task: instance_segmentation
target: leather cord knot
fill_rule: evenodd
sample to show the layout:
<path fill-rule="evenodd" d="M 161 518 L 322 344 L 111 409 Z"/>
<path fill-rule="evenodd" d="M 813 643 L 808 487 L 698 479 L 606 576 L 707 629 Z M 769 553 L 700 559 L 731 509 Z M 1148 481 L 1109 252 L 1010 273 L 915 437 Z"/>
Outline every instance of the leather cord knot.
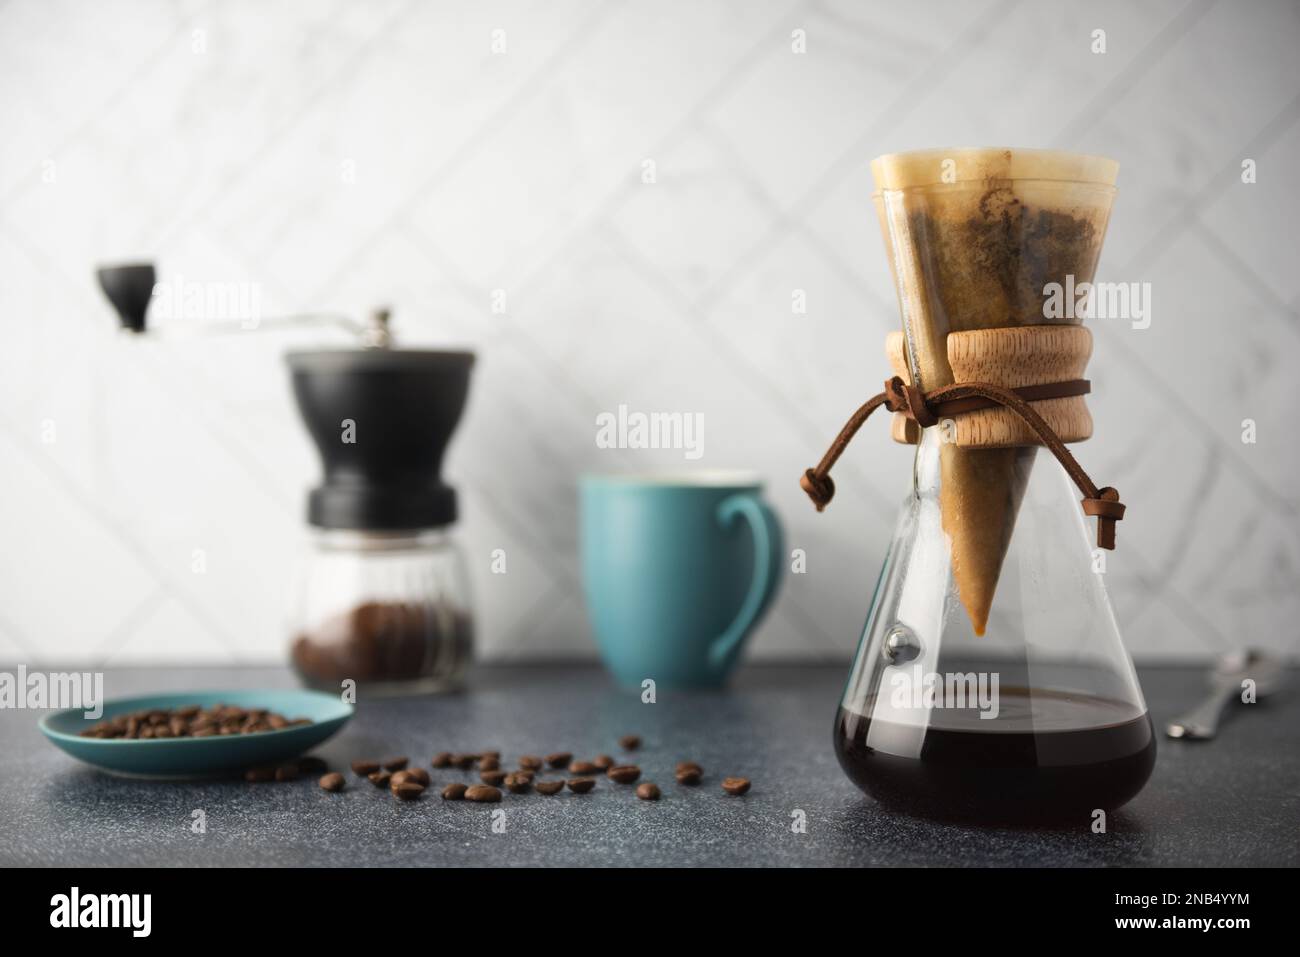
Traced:
<path fill-rule="evenodd" d="M 805 471 L 799 482 L 820 513 L 834 496 L 835 487 L 828 473 L 867 418 L 882 404 L 892 412 L 901 412 L 923 429 L 938 424 L 938 413 L 948 415 L 995 406 L 1006 408 L 1021 418 L 1058 460 L 1083 494 L 1082 506 L 1085 514 L 1098 518 L 1097 545 L 1106 549 L 1115 548 L 1115 523 L 1124 517 L 1126 507 L 1120 502 L 1118 491 L 1111 487 L 1097 488 L 1060 438 L 1031 405 L 1033 401 L 1085 394 L 1091 389 L 1087 380 L 1074 380 L 1009 389 L 989 383 L 978 382 L 956 383 L 927 393 L 895 376 L 885 381 L 885 390 L 871 398 L 853 414 L 816 467 Z"/>
<path fill-rule="evenodd" d="M 901 412 L 908 418 L 916 422 L 919 427 L 927 428 L 937 424 L 938 419 L 928 405 L 925 394 L 916 386 L 905 382 L 897 375 L 885 381 L 886 406 L 893 412 Z"/>
<path fill-rule="evenodd" d="M 1115 522 L 1122 519 L 1127 507 L 1119 501 L 1119 492 L 1111 486 L 1099 489 L 1095 496 L 1084 498 L 1081 504 L 1086 515 L 1098 517 L 1098 546 L 1112 550 L 1115 546 Z"/>
<path fill-rule="evenodd" d="M 811 498 L 818 512 L 821 512 L 834 496 L 835 488 L 833 480 L 827 474 L 818 475 L 814 468 L 808 468 L 800 480 L 800 486 Z"/>

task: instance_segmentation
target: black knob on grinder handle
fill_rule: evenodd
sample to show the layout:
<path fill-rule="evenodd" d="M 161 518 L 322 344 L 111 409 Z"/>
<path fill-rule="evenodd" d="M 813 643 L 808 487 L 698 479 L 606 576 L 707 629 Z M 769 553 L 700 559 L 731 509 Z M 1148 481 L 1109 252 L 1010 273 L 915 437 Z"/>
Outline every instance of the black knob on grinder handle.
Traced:
<path fill-rule="evenodd" d="M 122 328 L 134 333 L 144 333 L 146 329 L 146 314 L 151 301 L 156 280 L 155 267 L 151 262 L 102 267 L 97 270 L 99 284 L 117 313 Z"/>

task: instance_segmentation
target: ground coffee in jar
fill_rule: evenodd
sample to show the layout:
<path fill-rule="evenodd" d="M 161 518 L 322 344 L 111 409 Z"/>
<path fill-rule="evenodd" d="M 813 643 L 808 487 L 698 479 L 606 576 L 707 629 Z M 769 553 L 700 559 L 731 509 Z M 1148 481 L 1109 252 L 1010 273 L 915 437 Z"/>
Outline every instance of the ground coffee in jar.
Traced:
<path fill-rule="evenodd" d="M 472 654 L 473 628 L 468 614 L 446 605 L 428 604 L 365 602 L 298 632 L 291 646 L 291 662 L 305 682 L 313 686 L 336 691 L 342 681 L 350 679 L 365 685 L 397 684 L 427 681 L 435 684 L 453 681 L 462 674 Z"/>

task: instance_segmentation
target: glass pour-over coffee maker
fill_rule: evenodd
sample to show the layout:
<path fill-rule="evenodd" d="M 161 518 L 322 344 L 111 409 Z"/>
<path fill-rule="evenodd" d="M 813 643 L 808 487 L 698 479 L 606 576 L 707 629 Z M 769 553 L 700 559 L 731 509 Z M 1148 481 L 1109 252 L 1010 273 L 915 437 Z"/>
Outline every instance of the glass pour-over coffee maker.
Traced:
<path fill-rule="evenodd" d="M 1045 151 L 981 149 L 929 151 L 883 156 L 872 163 L 878 210 L 902 311 L 902 328 L 885 345 L 896 376 L 852 418 L 819 466 L 806 472 L 802 484 L 821 510 L 834 492 L 828 469 L 866 417 L 878 407 L 894 410 L 893 437 L 916 445 L 912 491 L 904 503 L 834 724 L 834 745 L 842 767 L 859 787 L 885 805 L 908 812 L 981 820 L 1063 819 L 1087 824 L 1097 810 L 1117 809 L 1140 791 L 1154 766 L 1155 740 L 1145 703 L 1107 598 L 1104 560 L 1124 508 L 1115 489 L 1097 489 L 1064 445 L 1091 436 L 1082 375 L 1091 351 L 1087 298 L 1069 295 L 1091 284 L 1112 204 L 1117 163 L 1101 158 Z M 1096 548 L 1090 538 L 1089 517 L 1098 520 Z"/>

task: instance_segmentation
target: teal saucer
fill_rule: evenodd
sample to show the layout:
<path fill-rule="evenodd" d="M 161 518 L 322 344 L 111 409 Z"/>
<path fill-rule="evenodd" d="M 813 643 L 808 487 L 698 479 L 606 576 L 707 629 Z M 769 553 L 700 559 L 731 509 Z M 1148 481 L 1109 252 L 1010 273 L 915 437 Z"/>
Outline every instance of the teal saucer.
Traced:
<path fill-rule="evenodd" d="M 49 714 L 40 721 L 40 731 L 58 747 L 73 757 L 112 773 L 155 778 L 184 778 L 205 777 L 248 767 L 278 764 L 296 757 L 332 736 L 351 718 L 355 708 L 336 695 L 299 689 L 208 691 L 136 697 L 105 703 L 101 718 L 85 719 L 83 710 L 75 709 Z M 80 732 L 119 714 L 155 708 L 173 708 L 196 704 L 206 708 L 221 703 L 247 708 L 266 708 L 290 719 L 307 718 L 310 724 L 251 734 L 169 739 L 104 739 L 81 737 Z"/>

